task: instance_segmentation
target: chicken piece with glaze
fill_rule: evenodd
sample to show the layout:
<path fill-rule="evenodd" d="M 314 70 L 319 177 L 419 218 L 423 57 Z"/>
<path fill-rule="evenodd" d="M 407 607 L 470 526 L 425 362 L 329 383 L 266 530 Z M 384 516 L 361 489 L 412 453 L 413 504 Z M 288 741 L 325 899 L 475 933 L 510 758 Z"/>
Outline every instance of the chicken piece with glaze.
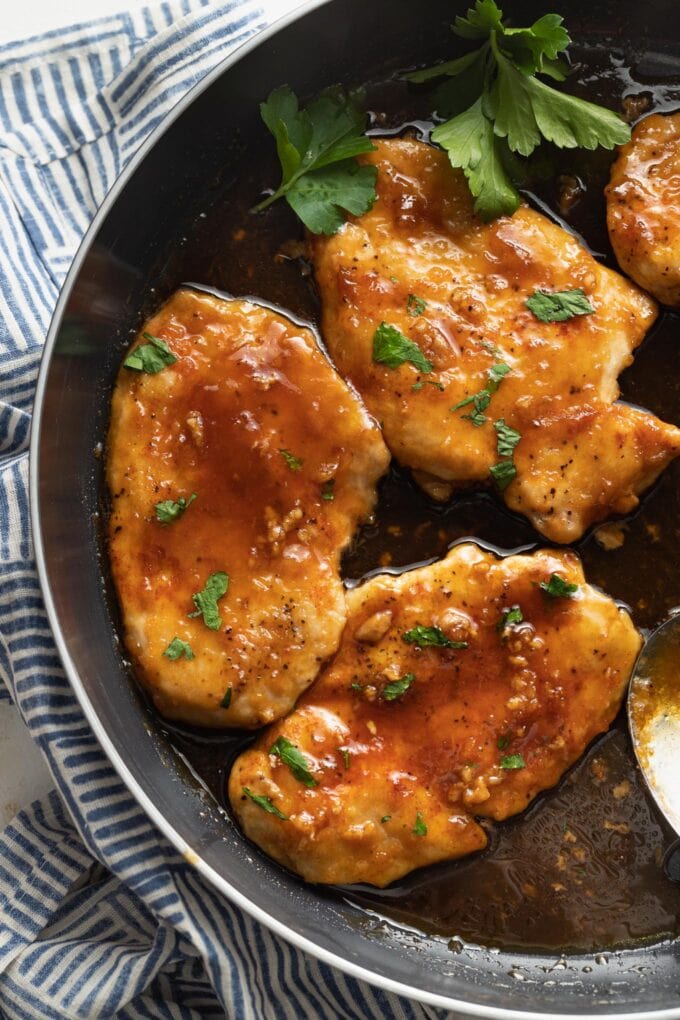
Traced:
<path fill-rule="evenodd" d="M 597 734 L 607 729 L 618 710 L 642 640 L 627 614 L 605 595 L 586 584 L 580 563 L 572 553 L 544 551 L 500 559 L 469 542 L 455 547 L 443 561 L 398 576 L 378 576 L 348 593 L 349 617 L 338 653 L 289 716 L 266 731 L 232 766 L 228 796 L 245 834 L 271 856 L 311 882 L 386 885 L 422 865 L 456 858 L 486 846 L 486 834 L 476 817 L 500 820 L 522 811 L 539 792 L 553 786 Z"/>
<path fill-rule="evenodd" d="M 371 211 L 345 225 L 335 236 L 313 238 L 314 270 L 322 298 L 322 334 L 336 366 L 360 391 L 370 411 L 383 423 L 385 439 L 394 455 L 436 499 L 448 498 L 454 488 L 481 483 L 497 486 L 509 507 L 527 516 L 540 533 L 557 542 L 575 542 L 591 524 L 636 508 L 641 494 L 680 451 L 680 431 L 642 410 L 617 403 L 619 374 L 632 360 L 632 353 L 656 318 L 656 304 L 619 274 L 599 264 L 576 238 L 535 210 L 523 206 L 513 215 L 484 225 L 475 215 L 464 175 L 451 167 L 444 152 L 415 140 L 380 140 L 375 151 L 360 158 L 378 166 L 377 199 Z M 591 311 L 556 322 L 540 321 L 526 302 L 538 292 L 551 293 L 581 290 Z M 383 322 L 399 331 L 412 345 L 401 365 L 375 361 L 375 335 Z"/>
<path fill-rule="evenodd" d="M 611 243 L 621 268 L 662 303 L 674 307 L 680 306 L 680 113 L 649 116 L 636 125 L 630 141 L 622 147 L 612 168 L 610 182 L 606 190 L 608 227 Z"/>
<path fill-rule="evenodd" d="M 340 555 L 358 524 L 373 510 L 376 483 L 390 460 L 377 426 L 320 351 L 311 332 L 268 308 L 243 300 L 226 300 L 187 289 L 177 292 L 146 325 L 132 352 L 161 339 L 174 361 L 152 374 L 122 366 L 115 389 L 108 447 L 108 482 L 112 500 L 110 523 L 111 565 L 122 611 L 126 647 L 159 711 L 167 717 L 201 725 L 255 727 L 285 715 L 338 645 L 347 614 L 339 573 Z"/>

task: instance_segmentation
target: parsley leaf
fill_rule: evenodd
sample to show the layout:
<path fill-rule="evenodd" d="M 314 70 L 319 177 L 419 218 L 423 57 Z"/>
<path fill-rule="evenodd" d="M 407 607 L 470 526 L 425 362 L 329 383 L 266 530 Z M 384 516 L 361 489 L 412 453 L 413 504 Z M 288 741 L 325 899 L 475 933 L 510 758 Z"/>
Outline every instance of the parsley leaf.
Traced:
<path fill-rule="evenodd" d="M 385 700 L 392 701 L 402 697 L 414 682 L 416 678 L 413 673 L 407 673 L 405 676 L 398 680 L 390 682 L 383 688 L 382 693 Z"/>
<path fill-rule="evenodd" d="M 220 707 L 227 709 L 230 707 L 232 699 L 233 688 L 229 686 L 226 691 L 220 703 Z"/>
<path fill-rule="evenodd" d="M 416 817 L 415 823 L 412 831 L 416 835 L 421 837 L 427 835 L 427 826 L 420 812 L 417 812 Z"/>
<path fill-rule="evenodd" d="M 508 459 L 497 463 L 490 468 L 490 473 L 500 490 L 503 492 L 516 476 L 517 473 L 516 468 L 512 460 Z"/>
<path fill-rule="evenodd" d="M 342 756 L 345 770 L 349 770 L 351 763 L 351 758 L 350 753 L 348 749 L 343 747 L 338 748 L 338 749 Z"/>
<path fill-rule="evenodd" d="M 137 346 L 124 360 L 124 366 L 129 369 L 155 375 L 164 368 L 176 363 L 177 359 L 172 353 L 164 340 L 145 332 L 141 335 L 149 342 Z"/>
<path fill-rule="evenodd" d="M 326 481 L 322 487 L 321 496 L 324 501 L 333 501 L 335 497 L 334 489 L 335 483 L 335 479 L 333 478 Z"/>
<path fill-rule="evenodd" d="M 407 301 L 407 314 L 412 317 L 419 317 L 424 313 L 427 307 L 427 303 L 424 299 L 420 298 L 413 294 L 409 294 Z"/>
<path fill-rule="evenodd" d="M 298 748 L 283 736 L 279 736 L 267 753 L 278 757 L 290 770 L 295 779 L 302 783 L 309 789 L 319 785 L 310 772 L 305 758 Z"/>
<path fill-rule="evenodd" d="M 577 584 L 566 581 L 556 573 L 552 573 L 549 582 L 541 582 L 540 587 L 543 592 L 548 596 L 552 598 L 572 598 L 579 588 Z"/>
<path fill-rule="evenodd" d="M 496 626 L 496 628 L 500 633 L 507 627 L 517 624 L 522 623 L 524 619 L 520 605 L 515 605 L 510 608 L 503 611 L 501 617 Z"/>
<path fill-rule="evenodd" d="M 508 747 L 511 738 L 510 734 L 505 734 L 498 737 L 496 746 L 500 750 L 504 750 Z"/>
<path fill-rule="evenodd" d="M 551 292 L 537 291 L 524 302 L 538 320 L 545 323 L 566 321 L 574 317 L 594 313 L 594 309 L 581 288 L 571 290 Z"/>
<path fill-rule="evenodd" d="M 477 0 L 464 16 L 458 16 L 452 29 L 456 35 L 479 44 L 479 48 L 449 62 L 408 75 L 410 81 L 420 83 L 442 77 L 450 80 L 435 93 L 436 106 L 450 118 L 433 131 L 432 140 L 447 150 L 452 165 L 463 170 L 475 201 L 475 210 L 484 221 L 515 212 L 521 199 L 507 169 L 521 157 L 529 157 L 544 139 L 561 148 L 612 148 L 629 140 L 631 130 L 615 112 L 557 90 L 535 77 L 540 74 L 558 81 L 565 80 L 567 67 L 561 57 L 571 41 L 559 15 L 548 13 L 526 28 L 510 28 L 503 22 L 503 13 L 493 0 Z"/>
<path fill-rule="evenodd" d="M 408 362 L 425 375 L 431 373 L 433 368 L 432 363 L 427 359 L 418 345 L 406 337 L 395 327 L 383 321 L 375 332 L 373 342 L 373 362 L 384 364 L 391 369 L 395 369 Z"/>
<path fill-rule="evenodd" d="M 385 815 L 381 817 L 381 823 L 385 823 L 391 820 L 392 815 Z"/>
<path fill-rule="evenodd" d="M 493 394 L 498 389 L 503 378 L 511 371 L 510 366 L 504 363 L 495 363 L 489 370 L 490 381 L 487 385 L 487 390 Z"/>
<path fill-rule="evenodd" d="M 525 760 L 521 754 L 514 754 L 501 758 L 500 765 L 501 768 L 507 770 L 516 770 L 525 768 L 526 766 Z"/>
<path fill-rule="evenodd" d="M 229 576 L 223 572 L 216 572 L 209 576 L 202 591 L 192 595 L 192 599 L 196 607 L 196 611 L 188 614 L 190 618 L 202 616 L 206 626 L 213 630 L 219 630 L 222 623 L 218 610 L 217 603 L 227 592 L 229 584 Z"/>
<path fill-rule="evenodd" d="M 273 803 L 270 797 L 254 794 L 249 788 L 244 786 L 243 793 L 258 806 L 266 812 L 273 815 L 282 820 L 288 820 L 286 815 L 281 812 Z"/>
<path fill-rule="evenodd" d="M 260 108 L 263 121 L 276 140 L 282 175 L 279 187 L 251 211 L 259 212 L 283 196 L 311 233 L 333 235 L 345 222 L 346 214 L 360 215 L 370 209 L 376 198 L 377 167 L 358 164 L 353 157 L 376 148 L 364 133 L 365 116 L 358 110 L 353 99 L 338 91 L 328 91 L 315 98 L 306 108 L 301 110 L 297 98 L 288 86 L 282 86 L 272 92 Z"/>
<path fill-rule="evenodd" d="M 190 661 L 194 659 L 194 654 L 190 644 L 182 640 L 178 637 L 175 637 L 162 654 L 172 661 L 176 661 L 183 656 Z"/>
<path fill-rule="evenodd" d="M 421 380 L 413 384 L 411 388 L 413 392 L 420 392 L 426 385 L 430 385 L 436 388 L 442 392 L 445 390 L 445 385 L 439 381 L 433 380 Z"/>
<path fill-rule="evenodd" d="M 417 624 L 414 628 L 402 634 L 402 639 L 407 643 L 416 645 L 421 648 L 426 647 L 434 647 L 460 649 L 464 649 L 468 647 L 467 642 L 459 641 L 452 641 L 436 626 L 429 627 Z"/>
<path fill-rule="evenodd" d="M 168 524 L 173 522 L 183 515 L 185 511 L 198 496 L 193 492 L 187 501 L 181 496 L 177 501 L 169 500 L 164 500 L 154 505 L 157 520 L 161 523 Z"/>
<path fill-rule="evenodd" d="M 471 193 L 475 198 L 474 208 L 479 217 L 487 222 L 500 215 L 515 212 L 521 200 L 517 190 L 508 178 L 502 161 L 500 140 L 495 136 L 493 125 L 484 112 L 482 100 L 478 100 L 462 113 L 440 125 L 432 133 L 432 141 L 446 149 L 452 166 L 462 169 L 467 178 Z"/>
<path fill-rule="evenodd" d="M 477 427 L 483 426 L 487 420 L 485 413 L 490 403 L 491 397 L 498 389 L 502 380 L 512 369 L 507 364 L 500 362 L 491 366 L 488 373 L 488 381 L 486 387 L 477 393 L 465 398 L 450 408 L 451 413 L 472 404 L 474 409 L 468 414 L 461 416 L 465 419 L 469 420 Z"/>
<path fill-rule="evenodd" d="M 512 458 L 515 448 L 521 439 L 521 434 L 517 431 L 506 424 L 504 419 L 499 419 L 494 424 L 497 434 L 497 450 L 500 457 Z"/>
<path fill-rule="evenodd" d="M 287 449 L 279 449 L 279 452 L 285 461 L 289 469 L 294 472 L 300 471 L 304 463 L 303 459 L 299 458 L 294 455 Z"/>

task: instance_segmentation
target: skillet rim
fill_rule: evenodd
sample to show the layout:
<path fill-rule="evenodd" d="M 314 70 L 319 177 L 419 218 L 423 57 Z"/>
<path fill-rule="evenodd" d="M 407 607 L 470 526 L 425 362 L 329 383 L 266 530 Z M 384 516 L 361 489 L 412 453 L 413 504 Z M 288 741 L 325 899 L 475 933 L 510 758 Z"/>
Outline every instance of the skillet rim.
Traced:
<path fill-rule="evenodd" d="M 53 597 L 43 541 L 40 489 L 40 449 L 43 427 L 44 400 L 48 385 L 54 349 L 64 313 L 84 262 L 101 227 L 130 181 L 147 156 L 178 118 L 190 108 L 201 94 L 249 53 L 290 25 L 335 0 L 298 0 L 297 6 L 235 48 L 174 104 L 140 147 L 111 187 L 81 240 L 57 300 L 41 356 L 32 411 L 29 453 L 29 507 L 33 546 L 40 587 L 54 641 L 67 677 L 84 714 L 107 758 L 137 802 L 160 832 L 212 887 L 254 919 L 298 949 L 356 979 L 400 996 L 461 1014 L 493 1020 L 580 1020 L 610 1016 L 623 1020 L 680 1020 L 680 1006 L 650 1011 L 592 1013 L 538 1012 L 485 1005 L 435 993 L 403 983 L 363 967 L 319 945 L 271 915 L 232 886 L 228 880 L 204 861 L 157 808 L 150 796 L 135 779 L 122 756 L 117 750 L 87 693 L 64 637 Z"/>

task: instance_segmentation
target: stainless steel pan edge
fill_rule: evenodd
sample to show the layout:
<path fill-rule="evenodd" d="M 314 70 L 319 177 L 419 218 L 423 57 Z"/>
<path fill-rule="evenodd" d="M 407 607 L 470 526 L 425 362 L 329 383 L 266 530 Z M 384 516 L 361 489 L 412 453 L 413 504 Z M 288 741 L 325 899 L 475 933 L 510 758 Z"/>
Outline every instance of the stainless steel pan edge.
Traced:
<path fill-rule="evenodd" d="M 367 941 L 381 945 L 381 923 L 362 929 L 360 920 L 345 926 L 353 948 L 329 931 L 324 939 L 310 936 L 310 926 L 301 914 L 271 912 L 243 892 L 239 885 L 205 858 L 213 847 L 214 831 L 202 841 L 189 838 L 186 830 L 161 809 L 143 772 L 121 749 L 121 742 L 104 721 L 83 673 L 81 647 L 74 639 L 73 622 L 65 619 L 59 573 L 62 563 L 54 560 L 54 529 L 45 523 L 55 512 L 45 485 L 47 454 L 54 452 L 50 398 L 54 388 L 55 352 L 74 291 L 104 225 L 130 182 L 167 132 L 223 75 L 297 23 L 316 15 L 328 17 L 331 6 L 341 17 L 358 4 L 336 0 L 311 0 L 230 55 L 183 99 L 146 142 L 106 198 L 79 249 L 59 299 L 47 339 L 37 385 L 31 436 L 29 477 L 31 517 L 36 560 L 46 608 L 60 657 L 83 711 L 103 749 L 125 784 L 157 827 L 210 884 L 264 925 L 297 947 L 356 978 L 403 996 L 467 1015 L 507 1020 L 529 1016 L 545 1020 L 567 1017 L 614 1015 L 623 1020 L 644 1017 L 654 1020 L 680 1019 L 680 1004 L 656 1010 L 654 1002 L 636 1003 L 632 1010 L 617 1004 L 617 994 L 605 995 L 601 986 L 571 998 L 567 988 L 583 982 L 582 972 L 588 957 L 571 958 L 563 964 L 549 958 L 491 954 L 470 947 L 463 960 L 450 960 L 457 995 L 428 990 L 425 970 L 422 982 L 412 981 L 407 964 L 400 968 L 405 980 L 381 972 L 381 964 L 398 951 L 417 956 L 437 941 L 387 925 L 384 954 L 365 966 Z M 651 949 L 612 954 L 610 978 L 613 986 L 650 960 Z M 560 990 L 548 996 L 552 1009 L 540 1008 L 547 985 L 563 987 L 564 996 L 557 1009 L 553 1004 Z M 258 861 L 258 873 L 277 870 L 267 862 Z M 446 954 L 440 944 L 437 959 L 445 967 Z M 249 863 L 255 868 L 254 850 L 245 848 Z M 163 768 L 169 763 L 154 744 Z M 62 381 L 62 392 L 68 396 L 68 383 Z M 304 891 L 308 906 L 311 902 L 309 890 Z"/>

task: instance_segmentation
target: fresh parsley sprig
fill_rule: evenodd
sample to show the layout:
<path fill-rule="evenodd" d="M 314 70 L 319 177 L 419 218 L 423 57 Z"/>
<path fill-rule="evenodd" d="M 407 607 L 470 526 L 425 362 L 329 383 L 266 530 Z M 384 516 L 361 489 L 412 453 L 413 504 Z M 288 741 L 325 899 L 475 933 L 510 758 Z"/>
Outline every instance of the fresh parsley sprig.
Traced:
<path fill-rule="evenodd" d="M 475 200 L 475 210 L 485 222 L 514 212 L 520 204 L 520 196 L 508 173 L 507 165 L 519 157 L 528 157 L 544 139 L 560 148 L 612 148 L 629 140 L 630 128 L 612 111 L 557 90 L 537 78 L 539 74 L 563 82 L 568 68 L 561 56 L 571 41 L 560 16 L 548 13 L 527 28 L 511 28 L 503 22 L 503 12 L 493 0 L 477 0 L 464 17 L 457 15 L 452 32 L 464 39 L 481 43 L 479 48 L 459 58 L 409 75 L 409 81 L 419 83 L 442 77 L 454 79 L 445 93 L 440 89 L 438 107 L 447 107 L 456 114 L 436 128 L 431 139 L 447 151 L 452 165 L 463 170 Z"/>
<path fill-rule="evenodd" d="M 309 230 L 315 234 L 333 235 L 343 225 L 347 214 L 360 215 L 369 210 L 375 201 L 377 170 L 374 166 L 359 165 L 353 157 L 376 148 L 364 133 L 365 119 L 352 97 L 338 91 L 326 91 L 316 98 L 304 109 L 300 109 L 297 97 L 287 85 L 272 92 L 260 108 L 262 120 L 275 138 L 282 174 L 280 185 L 274 192 L 253 208 L 252 212 L 260 212 L 283 196 Z"/>

